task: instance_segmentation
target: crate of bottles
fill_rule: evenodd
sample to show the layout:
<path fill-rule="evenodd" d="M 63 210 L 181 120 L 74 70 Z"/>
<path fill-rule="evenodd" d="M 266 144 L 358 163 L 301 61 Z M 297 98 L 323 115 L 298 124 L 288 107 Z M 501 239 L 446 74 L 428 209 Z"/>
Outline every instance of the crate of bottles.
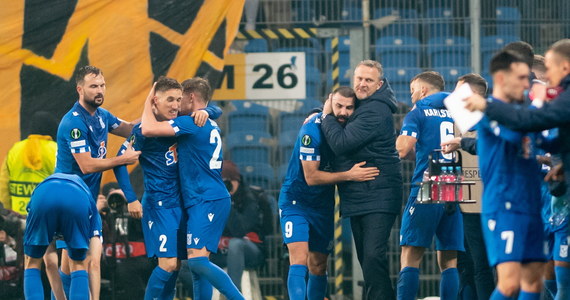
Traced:
<path fill-rule="evenodd" d="M 463 176 L 462 167 L 462 161 L 461 154 L 458 150 L 448 154 L 444 154 L 440 148 L 429 154 L 428 161 L 428 168 L 424 173 L 422 182 L 419 183 L 420 189 L 416 201 L 420 203 L 474 203 L 477 201 L 471 199 L 471 186 L 475 185 L 474 181 L 465 181 Z M 464 195 L 464 186 L 467 187 L 467 195 Z"/>

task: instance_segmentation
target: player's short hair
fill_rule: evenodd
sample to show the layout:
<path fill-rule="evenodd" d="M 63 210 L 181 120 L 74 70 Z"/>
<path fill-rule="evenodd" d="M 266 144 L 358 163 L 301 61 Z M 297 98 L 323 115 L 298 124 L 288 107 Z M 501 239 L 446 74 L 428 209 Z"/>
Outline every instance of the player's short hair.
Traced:
<path fill-rule="evenodd" d="M 445 83 L 443 78 L 441 74 L 437 72 L 433 71 L 426 71 L 414 76 L 410 82 L 410 83 L 416 81 L 414 80 L 419 80 L 430 85 L 434 88 L 439 91 L 443 91 L 445 88 Z"/>
<path fill-rule="evenodd" d="M 212 90 L 208 80 L 200 77 L 193 77 L 195 78 L 188 79 L 182 82 L 183 94 L 194 93 L 199 93 L 204 100 L 206 105 L 211 100 L 212 94 Z"/>
<path fill-rule="evenodd" d="M 488 85 L 486 81 L 481 75 L 474 73 L 471 73 L 460 76 L 457 81 L 461 81 L 465 83 L 468 83 L 475 93 L 476 93 L 484 97 L 487 93 Z"/>
<path fill-rule="evenodd" d="M 155 88 L 155 92 L 157 91 L 164 92 L 169 90 L 174 89 L 182 90 L 182 87 L 180 83 L 176 80 L 175 79 L 163 76 L 160 76 L 157 81 L 156 84 Z"/>
<path fill-rule="evenodd" d="M 511 71 L 511 65 L 514 63 L 527 63 L 524 58 L 520 55 L 512 51 L 508 50 L 501 50 L 492 57 L 490 64 L 489 70 L 492 75 L 499 71 Z"/>
<path fill-rule="evenodd" d="M 556 42 L 550 47 L 549 51 L 552 51 L 560 55 L 565 60 L 570 62 L 570 39 L 563 39 Z"/>
<path fill-rule="evenodd" d="M 358 64 L 355 69 L 362 65 L 368 67 L 377 69 L 379 73 L 379 80 L 382 80 L 383 76 L 383 68 L 380 62 L 372 60 L 364 60 L 359 63 Z"/>
<path fill-rule="evenodd" d="M 101 74 L 102 76 L 103 72 L 98 68 L 93 66 L 88 65 L 82 67 L 78 69 L 75 77 L 76 85 L 80 85 L 83 84 L 86 75 L 91 74 L 93 74 L 97 76 Z"/>
<path fill-rule="evenodd" d="M 522 41 L 516 41 L 518 42 L 513 42 L 506 45 L 503 49 L 504 50 L 509 50 L 514 52 L 521 56 L 524 60 L 524 62 L 530 67 L 528 68 L 532 68 L 534 59 L 534 52 L 533 48 L 529 43 Z"/>
<path fill-rule="evenodd" d="M 541 72 L 545 72 L 546 70 L 545 64 L 545 60 L 544 56 L 540 55 L 534 55 L 533 64 L 532 68 L 537 70 Z"/>
<path fill-rule="evenodd" d="M 354 91 L 351 87 L 345 86 L 341 86 L 337 88 L 332 92 L 333 95 L 337 93 L 344 97 L 356 99 L 356 95 Z"/>

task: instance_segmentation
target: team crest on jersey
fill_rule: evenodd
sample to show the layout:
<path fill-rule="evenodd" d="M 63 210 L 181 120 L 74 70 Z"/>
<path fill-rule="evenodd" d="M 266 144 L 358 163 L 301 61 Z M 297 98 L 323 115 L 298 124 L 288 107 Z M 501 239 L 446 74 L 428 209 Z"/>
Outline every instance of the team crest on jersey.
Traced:
<path fill-rule="evenodd" d="M 306 146 L 310 145 L 312 141 L 310 136 L 308 135 L 304 135 L 301 140 L 302 144 L 305 146 Z"/>
<path fill-rule="evenodd" d="M 169 166 L 173 164 L 177 163 L 177 143 L 176 143 L 171 146 L 170 146 L 168 150 L 165 154 L 166 161 L 166 165 Z"/>
<path fill-rule="evenodd" d="M 104 141 L 102 141 L 98 149 L 98 158 L 104 158 L 107 152 L 106 146 Z"/>
<path fill-rule="evenodd" d="M 128 142 L 133 144 L 131 145 L 134 145 L 136 141 L 136 139 L 134 135 L 131 135 L 128 141 L 130 141 Z"/>
<path fill-rule="evenodd" d="M 79 139 L 81 136 L 81 131 L 77 128 L 75 128 L 71 130 L 70 134 L 71 138 L 75 139 Z"/>
<path fill-rule="evenodd" d="M 102 118 L 100 117 L 98 118 L 100 123 L 102 129 L 103 127 L 103 130 L 106 126 L 106 124 L 104 123 Z"/>
<path fill-rule="evenodd" d="M 192 241 L 192 234 L 187 234 L 187 242 L 186 240 L 187 245 L 191 245 Z"/>

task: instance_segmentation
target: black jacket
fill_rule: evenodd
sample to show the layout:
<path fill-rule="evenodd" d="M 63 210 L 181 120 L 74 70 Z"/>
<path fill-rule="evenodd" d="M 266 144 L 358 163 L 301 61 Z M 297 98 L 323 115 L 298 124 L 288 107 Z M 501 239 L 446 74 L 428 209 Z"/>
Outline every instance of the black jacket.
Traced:
<path fill-rule="evenodd" d="M 533 109 L 517 107 L 500 101 L 489 101 L 485 112 L 489 118 L 497 121 L 514 130 L 525 131 L 540 131 L 556 127 L 559 127 L 559 137 L 560 153 L 564 166 L 566 183 L 570 186 L 570 89 L 570 74 L 561 81 L 560 87 L 564 90 L 555 99 L 548 103 L 545 103 L 540 109 Z"/>
<path fill-rule="evenodd" d="M 395 148 L 396 135 L 393 115 L 397 110 L 397 103 L 392 90 L 386 79 L 381 88 L 370 97 L 362 100 L 358 100 L 356 109 L 344 127 L 332 116 L 325 117 L 321 127 L 328 143 L 336 156 L 334 164 L 335 171 L 347 171 L 356 163 L 366 161 L 366 166 L 377 166 L 381 173 L 375 180 L 366 182 L 343 182 L 338 185 L 341 199 L 341 212 L 344 217 L 362 215 L 373 212 L 381 212 L 398 214 L 401 210 L 402 192 L 402 180 L 400 159 Z"/>

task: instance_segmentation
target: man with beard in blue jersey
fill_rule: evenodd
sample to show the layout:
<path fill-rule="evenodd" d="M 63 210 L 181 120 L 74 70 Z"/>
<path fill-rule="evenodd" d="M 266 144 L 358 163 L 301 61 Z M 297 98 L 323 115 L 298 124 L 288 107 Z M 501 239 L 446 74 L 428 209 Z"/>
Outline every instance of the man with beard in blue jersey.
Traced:
<path fill-rule="evenodd" d="M 106 158 L 108 132 L 123 137 L 128 137 L 132 129 L 132 124 L 119 119 L 106 110 L 100 107 L 103 103 L 106 89 L 106 84 L 101 70 L 92 66 L 83 66 L 76 72 L 76 88 L 79 95 L 79 99 L 69 112 L 65 114 L 60 123 L 57 135 L 57 142 L 58 146 L 55 172 L 79 175 L 90 189 L 95 201 L 99 192 L 102 172 L 117 166 L 135 163 L 140 155 L 140 151 L 135 151 L 129 146 L 123 155 L 119 157 Z M 98 214 L 92 218 L 93 225 L 88 257 L 89 265 L 88 269 L 90 281 L 90 291 L 92 299 L 99 300 L 100 286 L 100 262 L 102 250 L 102 246 L 100 237 L 102 224 L 101 218 Z M 67 259 L 67 255 L 62 255 L 61 273 L 64 290 L 69 290 L 69 271 Z"/>
<path fill-rule="evenodd" d="M 290 299 L 295 300 L 321 300 L 325 298 L 327 283 L 327 259 L 333 245 L 334 215 L 334 184 L 343 181 L 367 181 L 372 180 L 380 173 L 376 167 L 363 168 L 364 162 L 357 163 L 348 171 L 334 173 L 330 171 L 333 155 L 320 129 L 322 117 L 331 114 L 343 125 L 354 111 L 355 93 L 350 87 L 338 87 L 324 105 L 323 112 L 311 117 L 307 123 L 302 126 L 298 135 L 279 198 L 279 208 L 281 225 L 284 242 L 287 246 L 289 251 L 290 266 L 287 285 Z M 308 272 L 308 283 L 306 280 Z"/>
<path fill-rule="evenodd" d="M 135 126 L 131 135 L 118 152 L 123 153 L 131 140 L 134 149 L 141 151 L 139 159 L 144 175 L 144 193 L 141 205 L 130 183 L 126 165 L 114 168 L 115 174 L 128 202 L 128 211 L 132 217 L 142 219 L 142 224 L 146 250 L 148 257 L 158 257 L 158 263 L 148 281 L 145 299 L 174 299 L 175 285 L 180 265 L 180 259 L 186 259 L 185 235 L 186 221 L 182 216 L 178 171 L 177 141 L 175 137 L 145 138 L 141 132 L 141 127 L 140 123 Z M 157 80 L 153 102 L 153 111 L 158 121 L 172 120 L 178 116 L 182 95 L 182 87 L 176 80 L 171 78 L 162 77 Z M 199 110 L 196 114 L 211 115 L 219 118 L 219 108 L 206 107 L 206 111 Z M 206 118 L 199 118 L 204 121 L 200 125 L 204 125 Z"/>
<path fill-rule="evenodd" d="M 420 204 L 416 203 L 423 175 L 428 166 L 428 157 L 435 149 L 439 149 L 441 142 L 454 138 L 454 127 L 453 120 L 442 102 L 449 94 L 444 91 L 444 79 L 438 72 L 428 71 L 416 75 L 410 82 L 411 99 L 415 106 L 404 118 L 401 133 L 395 144 L 401 159 L 411 159 L 415 156 L 416 165 L 412 179 L 410 195 L 403 214 L 400 233 L 401 257 L 401 268 L 397 288 L 397 298 L 405 300 L 415 299 L 419 283 L 419 268 L 425 249 L 431 246 L 434 234 L 436 238 L 436 248 L 441 275 L 440 288 L 440 296 L 442 300 L 457 298 L 459 287 L 459 275 L 457 269 L 457 251 L 464 251 L 463 223 L 458 204 Z M 443 154 L 443 159 L 452 160 L 452 154 Z"/>
<path fill-rule="evenodd" d="M 211 89 L 207 81 L 201 78 L 193 78 L 182 82 L 184 95 L 190 93 L 193 97 L 183 98 L 181 116 L 173 120 L 159 122 L 152 112 L 152 95 L 154 95 L 154 86 L 146 100 L 142 120 L 142 134 L 147 137 L 170 136 L 176 136 L 178 141 L 179 167 L 181 190 L 183 205 L 188 217 L 186 242 L 188 262 L 194 281 L 194 299 L 210 299 L 212 291 L 212 285 L 230 300 L 244 298 L 225 272 L 209 261 L 209 253 L 217 251 L 219 241 L 229 214 L 231 206 L 231 199 L 221 176 L 221 170 L 223 158 L 220 130 L 215 121 L 209 119 L 203 127 L 196 126 L 190 113 L 206 107 L 211 97 Z"/>
<path fill-rule="evenodd" d="M 545 260 L 544 234 L 541 220 L 540 167 L 532 150 L 531 137 L 527 134 L 513 131 L 484 116 L 478 125 L 478 143 L 477 147 L 482 181 L 484 185 L 482 213 L 482 223 L 489 261 L 492 266 L 496 266 L 498 278 L 497 286 L 490 299 L 513 299 L 518 292 L 518 299 L 539 299 L 542 288 L 542 271 Z M 490 69 L 493 80 L 493 93 L 489 101 L 507 103 L 520 102 L 523 98 L 524 92 L 529 86 L 529 67 L 517 53 L 502 50 L 491 59 Z"/>
<path fill-rule="evenodd" d="M 98 213 L 97 209 L 89 188 L 78 175 L 55 173 L 44 180 L 35 188 L 27 208 L 28 214 L 24 236 L 25 267 L 24 276 L 24 290 L 25 298 L 31 300 L 44 300 L 44 293 L 41 278 L 42 258 L 48 246 L 53 239 L 56 233 L 60 233 L 68 246 L 71 267 L 69 299 L 89 299 L 88 282 L 88 275 L 85 269 L 84 261 L 86 257 L 91 236 L 91 221 Z"/>

